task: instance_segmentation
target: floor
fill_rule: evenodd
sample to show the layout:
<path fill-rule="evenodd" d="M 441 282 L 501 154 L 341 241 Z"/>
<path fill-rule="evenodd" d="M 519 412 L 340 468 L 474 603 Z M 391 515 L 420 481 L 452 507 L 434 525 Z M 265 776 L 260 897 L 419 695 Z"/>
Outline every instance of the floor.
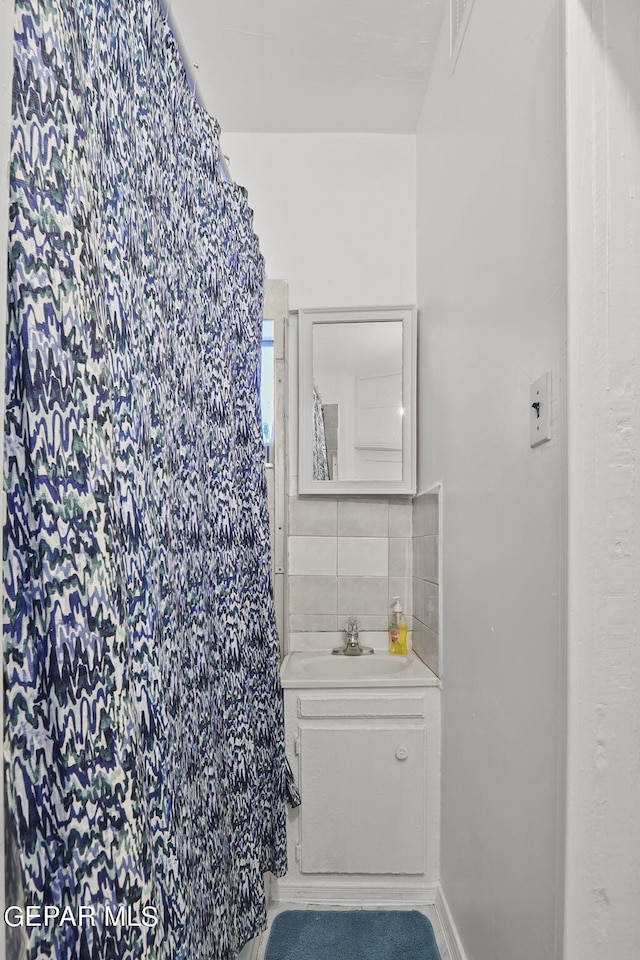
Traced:
<path fill-rule="evenodd" d="M 325 904 L 311 904 L 305 905 L 298 903 L 280 903 L 276 906 L 270 907 L 268 911 L 268 922 L 267 931 L 263 934 L 256 960 L 264 960 L 265 952 L 271 925 L 275 917 L 284 910 L 317 909 L 339 910 L 344 909 L 369 909 L 369 907 L 337 906 Z M 371 909 L 417 909 L 429 919 L 432 925 L 440 954 L 442 960 L 451 960 L 450 954 L 445 943 L 442 930 L 434 906 L 426 905 L 422 906 L 414 905 L 391 904 L 384 907 L 372 906 Z"/>

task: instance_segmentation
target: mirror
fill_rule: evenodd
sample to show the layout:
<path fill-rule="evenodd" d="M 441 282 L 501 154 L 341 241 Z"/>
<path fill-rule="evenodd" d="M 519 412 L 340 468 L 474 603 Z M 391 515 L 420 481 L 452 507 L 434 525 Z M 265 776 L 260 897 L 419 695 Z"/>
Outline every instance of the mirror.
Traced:
<path fill-rule="evenodd" d="M 414 423 L 415 393 L 415 308 L 406 307 L 397 309 L 321 310 L 300 310 L 299 315 L 299 493 L 316 493 L 411 494 L 415 492 Z"/>

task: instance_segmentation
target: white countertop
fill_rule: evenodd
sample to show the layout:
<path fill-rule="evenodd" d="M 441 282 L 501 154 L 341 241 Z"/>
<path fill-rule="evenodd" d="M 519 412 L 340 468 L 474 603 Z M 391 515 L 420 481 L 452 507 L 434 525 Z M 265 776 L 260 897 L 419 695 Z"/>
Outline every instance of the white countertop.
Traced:
<path fill-rule="evenodd" d="M 440 686 L 440 679 L 412 652 L 405 656 L 394 655 L 378 649 L 372 655 L 350 656 L 332 655 L 330 650 L 315 651 L 293 651 L 285 657 L 280 670 L 282 688 L 392 688 L 397 687 Z"/>

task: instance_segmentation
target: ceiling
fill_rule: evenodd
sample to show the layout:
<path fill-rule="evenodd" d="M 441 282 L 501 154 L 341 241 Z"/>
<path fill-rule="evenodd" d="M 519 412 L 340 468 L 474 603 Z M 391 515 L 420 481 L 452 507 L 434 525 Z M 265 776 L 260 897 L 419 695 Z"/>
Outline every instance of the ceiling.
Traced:
<path fill-rule="evenodd" d="M 204 107 L 218 119 L 224 132 L 347 132 L 414 133 L 426 87 L 447 0 L 171 0 L 167 0 L 171 19 L 190 71 L 197 79 L 197 94 Z"/>

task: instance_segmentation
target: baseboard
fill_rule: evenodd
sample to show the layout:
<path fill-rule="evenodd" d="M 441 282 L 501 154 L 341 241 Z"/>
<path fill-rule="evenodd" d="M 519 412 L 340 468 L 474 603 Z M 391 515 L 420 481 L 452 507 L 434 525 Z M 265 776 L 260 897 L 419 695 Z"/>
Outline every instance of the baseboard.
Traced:
<path fill-rule="evenodd" d="M 441 885 L 438 885 L 436 890 L 435 899 L 435 905 L 436 911 L 442 930 L 445 941 L 451 960 L 468 960 L 463 947 L 448 904 Z"/>
<path fill-rule="evenodd" d="M 255 938 L 251 941 L 251 949 L 249 955 L 248 960 L 257 960 L 259 953 L 262 940 L 266 935 L 266 933 L 262 933 Z"/>
<path fill-rule="evenodd" d="M 262 938 L 265 934 L 261 933 L 245 944 L 242 950 L 238 956 L 237 960 L 257 960 L 262 940 Z"/>
<path fill-rule="evenodd" d="M 273 880 L 271 888 L 271 903 L 290 903 L 352 905 L 386 905 L 396 903 L 424 905 L 431 905 L 435 904 L 436 885 L 414 885 L 406 884 L 398 885 L 378 883 L 374 884 L 358 883 L 313 882 L 301 884 L 279 880 Z"/>

